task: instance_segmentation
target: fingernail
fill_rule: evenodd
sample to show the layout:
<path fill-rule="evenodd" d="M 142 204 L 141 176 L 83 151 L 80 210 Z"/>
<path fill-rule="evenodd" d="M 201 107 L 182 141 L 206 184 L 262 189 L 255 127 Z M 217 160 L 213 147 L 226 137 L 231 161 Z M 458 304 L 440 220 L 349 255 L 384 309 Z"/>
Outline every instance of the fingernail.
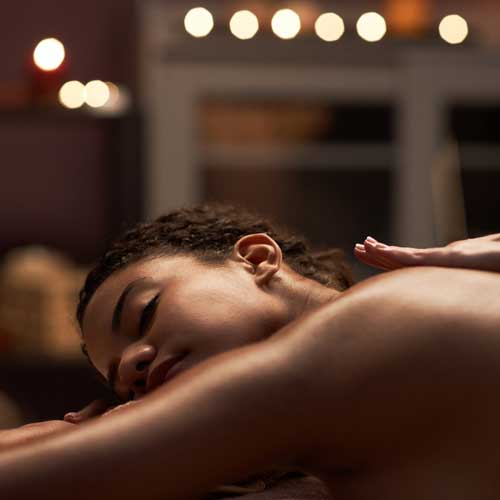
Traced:
<path fill-rule="evenodd" d="M 376 241 L 373 237 L 369 236 L 368 236 L 365 241 L 367 241 L 371 243 L 375 243 L 373 244 L 377 243 L 377 239 Z"/>
<path fill-rule="evenodd" d="M 364 245 L 359 243 L 358 242 L 355 246 L 356 249 L 359 250 L 364 250 Z"/>

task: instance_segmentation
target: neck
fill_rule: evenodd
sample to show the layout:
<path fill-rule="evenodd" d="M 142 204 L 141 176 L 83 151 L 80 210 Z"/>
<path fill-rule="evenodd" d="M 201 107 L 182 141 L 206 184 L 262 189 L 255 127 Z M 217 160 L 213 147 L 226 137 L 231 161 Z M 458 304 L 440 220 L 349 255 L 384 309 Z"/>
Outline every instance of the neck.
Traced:
<path fill-rule="evenodd" d="M 306 278 L 300 275 L 293 275 L 287 274 L 284 280 L 281 293 L 285 296 L 285 300 L 288 304 L 289 312 L 288 321 L 292 321 L 327 303 L 335 301 L 340 296 L 342 292 L 325 286 L 311 279 Z"/>
<path fill-rule="evenodd" d="M 302 300 L 302 306 L 299 315 L 303 315 L 327 303 L 335 301 L 341 294 L 338 290 L 332 289 L 311 280 L 307 280 L 311 282 L 305 291 Z"/>

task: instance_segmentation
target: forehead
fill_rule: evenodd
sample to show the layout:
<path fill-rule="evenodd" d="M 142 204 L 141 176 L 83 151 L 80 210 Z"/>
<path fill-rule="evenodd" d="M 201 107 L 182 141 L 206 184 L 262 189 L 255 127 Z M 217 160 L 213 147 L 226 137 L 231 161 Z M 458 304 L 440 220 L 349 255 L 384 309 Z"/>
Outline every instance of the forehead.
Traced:
<path fill-rule="evenodd" d="M 84 316 L 82 326 L 83 336 L 92 331 L 106 331 L 111 329 L 112 316 L 114 308 L 121 294 L 127 285 L 140 278 L 147 278 L 148 283 L 157 283 L 161 284 L 164 280 L 185 277 L 193 274 L 197 268 L 206 269 L 206 264 L 202 263 L 192 256 L 164 256 L 133 263 L 108 277 L 96 290 L 87 306 Z"/>

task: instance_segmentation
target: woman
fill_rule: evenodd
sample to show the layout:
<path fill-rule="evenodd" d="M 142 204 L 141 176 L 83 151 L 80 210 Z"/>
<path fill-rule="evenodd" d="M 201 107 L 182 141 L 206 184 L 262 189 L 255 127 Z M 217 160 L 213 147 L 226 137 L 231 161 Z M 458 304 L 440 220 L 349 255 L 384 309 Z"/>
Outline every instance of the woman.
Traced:
<path fill-rule="evenodd" d="M 266 230 L 239 234 L 228 221 L 226 237 L 229 255 L 191 236 L 188 226 L 177 225 L 178 247 L 157 245 L 142 255 L 142 228 L 125 236 L 89 276 L 79 307 L 83 338 L 90 359 L 122 399 L 139 398 L 138 402 L 122 406 L 105 415 L 25 446 L 14 447 L 0 455 L 0 492 L 7 497 L 28 498 L 43 491 L 44 485 L 50 485 L 50 498 L 109 498 L 198 498 L 218 485 L 276 468 L 296 468 L 320 477 L 328 484 L 333 498 L 434 499 L 499 498 L 500 432 L 497 427 L 500 409 L 497 381 L 500 376 L 500 281 L 496 274 L 484 271 L 428 267 L 400 270 L 373 278 L 342 292 L 301 275 L 292 268 L 277 241 Z M 369 241 L 356 251 L 362 258 L 387 267 L 391 254 Z M 213 217 L 208 225 L 229 217 L 228 213 Z M 178 250 L 186 245 L 192 247 L 187 255 Z M 212 250 L 204 262 L 202 248 Z"/>

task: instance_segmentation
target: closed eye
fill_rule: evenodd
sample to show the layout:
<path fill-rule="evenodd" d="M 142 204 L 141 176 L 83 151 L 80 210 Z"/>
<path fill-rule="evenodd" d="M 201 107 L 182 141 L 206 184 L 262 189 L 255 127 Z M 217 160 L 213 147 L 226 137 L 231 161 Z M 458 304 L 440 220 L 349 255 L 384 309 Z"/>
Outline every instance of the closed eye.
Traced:
<path fill-rule="evenodd" d="M 145 333 L 150 324 L 156 310 L 157 305 L 159 301 L 161 295 L 161 291 L 152 298 L 144 308 L 141 315 L 139 327 L 139 332 L 141 336 Z"/>

